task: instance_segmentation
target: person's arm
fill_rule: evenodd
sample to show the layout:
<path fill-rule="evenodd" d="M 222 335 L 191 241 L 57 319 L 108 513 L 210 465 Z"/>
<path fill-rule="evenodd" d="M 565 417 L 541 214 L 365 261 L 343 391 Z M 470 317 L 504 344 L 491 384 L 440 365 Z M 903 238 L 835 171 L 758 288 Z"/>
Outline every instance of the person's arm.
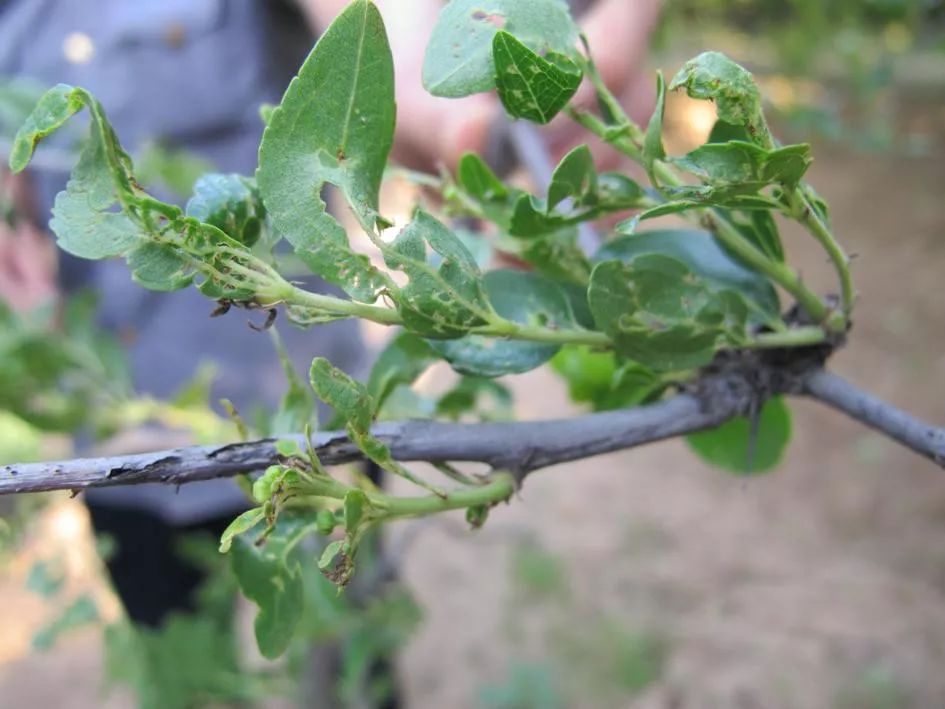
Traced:
<path fill-rule="evenodd" d="M 639 74 L 646 57 L 650 37 L 660 14 L 662 0 L 598 0 L 580 20 L 593 52 L 595 61 L 605 83 L 617 93 L 634 81 Z"/>

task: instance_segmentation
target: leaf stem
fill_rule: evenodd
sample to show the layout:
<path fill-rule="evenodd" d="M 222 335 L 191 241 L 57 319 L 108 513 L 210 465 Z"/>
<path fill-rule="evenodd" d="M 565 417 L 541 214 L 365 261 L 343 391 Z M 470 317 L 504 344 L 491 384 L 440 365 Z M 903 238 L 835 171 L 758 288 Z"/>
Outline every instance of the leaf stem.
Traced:
<path fill-rule="evenodd" d="M 700 223 L 715 234 L 721 243 L 735 254 L 750 267 L 766 276 L 790 293 L 804 309 L 815 321 L 828 324 L 831 314 L 830 309 L 819 296 L 806 287 L 800 275 L 796 270 L 784 263 L 770 259 L 747 241 L 732 223 L 715 212 L 706 212 L 701 215 Z"/>
<path fill-rule="evenodd" d="M 844 327 L 849 320 L 855 300 L 855 294 L 850 267 L 850 259 L 829 228 L 823 221 L 803 189 L 793 191 L 790 200 L 792 216 L 810 232 L 826 251 L 837 272 L 841 288 L 841 301 Z"/>
<path fill-rule="evenodd" d="M 279 293 L 279 299 L 285 303 L 318 310 L 333 315 L 354 317 L 371 321 L 383 325 L 394 326 L 403 324 L 401 316 L 395 309 L 348 300 L 328 295 L 313 293 L 285 282 Z M 470 333 L 491 337 L 557 344 L 584 344 L 599 347 L 607 347 L 613 344 L 611 339 L 602 332 L 580 329 L 554 329 L 538 326 L 524 325 L 500 318 L 487 325 L 472 329 Z"/>
<path fill-rule="evenodd" d="M 509 473 L 496 473 L 490 482 L 480 487 L 450 491 L 445 498 L 434 495 L 422 497 L 408 497 L 404 498 L 371 494 L 369 498 L 385 509 L 381 519 L 431 514 L 449 510 L 496 504 L 508 499 L 514 494 L 516 487 L 515 479 Z"/>
<path fill-rule="evenodd" d="M 846 317 L 839 323 L 825 302 L 805 285 L 799 273 L 787 264 L 770 259 L 751 244 L 728 219 L 717 213 L 706 211 L 701 214 L 694 212 L 686 218 L 699 220 L 700 225 L 713 232 L 722 243 L 752 268 L 766 276 L 793 296 L 813 319 L 838 332 L 846 330 Z M 568 114 L 581 125 L 622 153 L 642 165 L 642 145 L 644 137 L 642 130 L 631 121 L 613 95 L 602 81 L 591 61 L 587 61 L 585 68 L 603 103 L 619 124 L 611 126 L 584 111 L 569 106 Z M 671 186 L 681 186 L 685 183 L 668 165 L 658 162 L 653 165 L 658 182 Z M 831 249 L 828 244 L 835 246 L 841 257 L 845 258 L 832 236 L 826 231 L 827 238 L 821 233 L 818 237 L 830 253 Z M 807 209 L 808 218 L 817 218 L 812 209 Z M 820 222 L 819 227 L 825 229 Z"/>
<path fill-rule="evenodd" d="M 355 301 L 318 293 L 311 292 L 284 282 L 284 287 L 280 289 L 279 298 L 284 303 L 315 309 L 327 314 L 359 318 L 385 325 L 399 325 L 403 323 L 400 315 L 395 309 Z"/>
<path fill-rule="evenodd" d="M 827 334 L 824 329 L 818 326 L 806 326 L 789 329 L 781 332 L 762 333 L 757 335 L 748 343 L 747 347 L 760 349 L 798 347 L 815 345 L 823 343 L 827 340 Z"/>

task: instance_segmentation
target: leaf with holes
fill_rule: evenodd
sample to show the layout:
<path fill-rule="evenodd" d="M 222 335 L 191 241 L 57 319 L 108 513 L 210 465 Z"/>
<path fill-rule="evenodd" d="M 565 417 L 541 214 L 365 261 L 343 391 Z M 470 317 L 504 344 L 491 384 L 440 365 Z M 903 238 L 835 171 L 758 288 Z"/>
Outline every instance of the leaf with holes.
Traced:
<path fill-rule="evenodd" d="M 343 288 L 351 297 L 372 302 L 388 283 L 383 274 L 363 255 L 352 252 L 344 229 L 327 211 L 320 194 L 326 183 L 339 187 L 364 229 L 370 234 L 386 224 L 378 213 L 379 189 L 393 139 L 395 119 L 393 62 L 381 15 L 368 0 L 356 0 L 341 13 L 322 36 L 288 88 L 279 106 L 273 112 L 261 142 L 257 182 L 274 227 L 290 242 L 306 265 L 326 280 Z"/>
<path fill-rule="evenodd" d="M 26 167 L 38 142 L 59 129 L 82 108 L 88 108 L 91 118 L 90 133 L 64 191 L 56 196 L 50 226 L 63 249 L 82 258 L 99 259 L 121 256 L 127 257 L 134 278 L 146 287 L 155 290 L 175 290 L 189 285 L 200 261 L 216 269 L 245 247 L 214 226 L 184 215 L 178 207 L 153 198 L 141 189 L 134 175 L 132 161 L 120 144 L 99 102 L 84 89 L 61 84 L 45 93 L 15 138 L 10 160 L 11 167 L 18 172 Z M 245 290 L 235 284 L 235 278 L 223 284 L 208 277 L 201 285 L 201 291 L 213 297 L 245 298 L 252 296 L 252 289 Z M 225 254 L 221 249 L 233 250 Z"/>
<path fill-rule="evenodd" d="M 235 174 L 208 173 L 200 177 L 194 185 L 194 194 L 188 202 L 185 209 L 186 214 L 202 222 L 215 226 L 232 238 L 248 247 L 252 247 L 260 237 L 265 216 L 265 210 L 260 199 L 254 180 Z"/>
<path fill-rule="evenodd" d="M 566 55 L 573 52 L 579 33 L 564 0 L 451 0 L 441 11 L 427 47 L 422 72 L 423 85 L 433 96 L 458 97 L 489 91 L 495 88 L 496 69 L 493 58 L 492 41 L 497 32 L 503 30 L 514 35 L 531 50 L 540 54 L 551 52 Z"/>
<path fill-rule="evenodd" d="M 403 271 L 410 279 L 407 285 L 392 292 L 405 326 L 410 330 L 429 338 L 447 338 L 463 336 L 472 328 L 486 324 L 491 313 L 482 288 L 481 275 L 474 258 L 459 239 L 444 225 L 422 210 L 418 210 L 413 220 L 384 251 L 384 258 L 389 267 Z M 433 250 L 432 256 L 427 254 L 427 245 Z"/>
<path fill-rule="evenodd" d="M 776 290 L 764 276 L 743 266 L 725 251 L 710 232 L 682 229 L 677 230 L 660 229 L 619 236 L 602 247 L 594 256 L 595 262 L 617 259 L 625 263 L 631 263 L 641 256 L 658 254 L 676 259 L 684 264 L 696 275 L 703 279 L 708 287 L 716 291 L 731 290 L 741 293 L 749 304 L 755 320 L 768 321 L 780 317 L 780 304 Z"/>
<path fill-rule="evenodd" d="M 615 260 L 601 262 L 593 270 L 588 291 L 588 300 L 597 325 L 613 338 L 618 352 L 657 371 L 679 371 L 697 368 L 708 364 L 714 356 L 717 344 L 723 336 L 734 341 L 743 341 L 748 311 L 743 299 L 729 291 L 714 292 L 703 278 L 698 277 L 681 261 L 659 254 L 647 254 L 627 263 Z"/>
<path fill-rule="evenodd" d="M 720 52 L 710 51 L 701 54 L 687 62 L 670 82 L 669 90 L 684 88 L 690 98 L 714 101 L 719 119 L 727 123 L 745 128 L 751 142 L 765 148 L 772 148 L 773 142 L 764 119 L 760 93 L 750 72 Z"/>
<path fill-rule="evenodd" d="M 411 482 L 439 494 L 441 493 L 414 476 L 410 471 L 393 459 L 389 447 L 373 435 L 370 429 L 377 406 L 364 384 L 355 380 L 323 358 L 314 358 L 310 371 L 310 383 L 318 398 L 335 409 L 336 417 L 344 421 L 346 430 L 352 441 L 365 456 L 382 468 Z"/>
<path fill-rule="evenodd" d="M 791 189 L 797 186 L 811 163 L 810 146 L 806 144 L 791 145 L 773 150 L 767 150 L 752 143 L 740 141 L 731 141 L 724 143 L 707 143 L 681 157 L 671 160 L 677 167 L 698 177 L 705 183 L 714 187 L 725 188 L 726 196 L 744 193 L 754 193 L 771 184 L 783 185 Z"/>
<path fill-rule="evenodd" d="M 544 57 L 534 52 L 508 32 L 498 31 L 493 39 L 493 55 L 496 72 L 496 85 L 499 97 L 507 112 L 515 118 L 521 118 L 540 124 L 546 124 L 565 107 L 580 85 L 583 75 L 579 67 L 564 55 L 550 53 Z"/>
<path fill-rule="evenodd" d="M 562 329 L 575 327 L 573 312 L 565 294 L 553 281 L 536 274 L 510 270 L 495 270 L 484 275 L 483 282 L 491 305 L 500 316 L 517 323 Z M 494 377 L 529 371 L 548 361 L 560 348 L 556 345 L 525 341 L 504 340 L 472 335 L 456 340 L 431 342 L 432 347 L 459 372 L 473 376 Z"/>

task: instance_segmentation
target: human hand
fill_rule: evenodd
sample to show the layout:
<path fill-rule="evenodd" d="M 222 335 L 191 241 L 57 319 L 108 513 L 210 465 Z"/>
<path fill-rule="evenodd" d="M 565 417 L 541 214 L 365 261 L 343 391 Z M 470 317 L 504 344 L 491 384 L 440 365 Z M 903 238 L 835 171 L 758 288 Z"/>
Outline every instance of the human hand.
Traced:
<path fill-rule="evenodd" d="M 0 300 L 15 311 L 28 311 L 54 298 L 56 293 L 56 262 L 55 251 L 49 238 L 32 225 L 22 221 L 14 228 L 0 223 Z"/>
<path fill-rule="evenodd" d="M 27 220 L 19 219 L 12 225 L 0 220 L 0 301 L 16 311 L 28 311 L 54 298 L 56 293 L 56 257 L 55 250 L 49 238 Z M 25 201 L 23 181 L 0 173 L 0 190 L 11 195 L 14 206 Z"/>

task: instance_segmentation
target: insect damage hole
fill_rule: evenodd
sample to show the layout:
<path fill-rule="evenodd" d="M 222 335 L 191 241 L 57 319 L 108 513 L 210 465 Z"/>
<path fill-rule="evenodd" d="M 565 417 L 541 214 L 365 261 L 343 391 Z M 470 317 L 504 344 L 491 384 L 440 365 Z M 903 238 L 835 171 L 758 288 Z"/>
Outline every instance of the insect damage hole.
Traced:
<path fill-rule="evenodd" d="M 488 23 L 499 29 L 503 29 L 506 24 L 506 18 L 501 13 L 489 13 L 480 9 L 474 11 L 471 16 L 473 20 Z"/>

